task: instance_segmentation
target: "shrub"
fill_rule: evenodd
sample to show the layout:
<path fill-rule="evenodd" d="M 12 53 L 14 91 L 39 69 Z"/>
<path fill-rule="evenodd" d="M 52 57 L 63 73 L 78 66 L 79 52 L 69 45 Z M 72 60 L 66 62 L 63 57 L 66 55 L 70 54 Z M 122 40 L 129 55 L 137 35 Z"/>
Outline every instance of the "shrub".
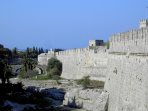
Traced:
<path fill-rule="evenodd" d="M 62 69 L 62 63 L 60 61 L 55 58 L 52 58 L 48 60 L 47 73 L 49 78 L 51 78 L 51 79 L 56 77 L 56 78 L 61 75 Z"/>
<path fill-rule="evenodd" d="M 60 76 L 60 72 L 61 73 L 58 69 L 59 68 L 56 67 L 52 68 L 48 73 L 48 75 L 49 77 L 54 76 Z"/>
<path fill-rule="evenodd" d="M 6 106 L 0 106 L 0 111 L 12 111 L 12 107 L 8 105 Z"/>
<path fill-rule="evenodd" d="M 90 83 L 90 87 L 97 88 L 103 88 L 105 83 L 102 81 L 95 80 L 91 80 Z"/>
<path fill-rule="evenodd" d="M 89 78 L 91 77 L 88 76 L 86 76 L 76 82 L 81 85 L 82 85 L 84 89 L 89 87 L 90 85 L 90 79 Z"/>
<path fill-rule="evenodd" d="M 51 105 L 51 101 L 47 100 L 49 99 L 44 98 L 44 95 L 40 92 L 37 91 L 37 92 L 32 93 L 29 98 L 31 103 L 36 104 L 40 107 L 46 107 Z"/>
<path fill-rule="evenodd" d="M 26 74 L 26 72 L 24 68 L 21 68 L 19 73 L 18 76 L 20 78 L 25 78 Z"/>
<path fill-rule="evenodd" d="M 34 76 L 38 75 L 38 72 L 34 70 L 28 70 L 26 73 L 25 68 L 22 68 L 20 71 L 20 73 L 18 75 L 19 78 L 24 78 L 22 79 L 30 78 Z"/>
<path fill-rule="evenodd" d="M 90 77 L 88 76 L 86 76 L 84 77 L 76 82 L 78 83 L 76 84 L 82 85 L 84 89 L 89 88 L 103 88 L 105 83 L 103 81 L 95 80 L 90 80 Z"/>
<path fill-rule="evenodd" d="M 110 48 L 110 44 L 108 40 L 105 44 L 106 48 L 109 49 Z"/>
<path fill-rule="evenodd" d="M 33 80 L 48 80 L 49 79 L 47 75 L 36 75 L 38 76 L 34 76 L 30 79 Z"/>
<path fill-rule="evenodd" d="M 52 58 L 48 60 L 48 63 L 46 71 L 47 71 L 47 75 L 35 75 L 31 76 L 31 79 L 40 80 L 45 80 L 50 79 L 57 80 L 61 79 L 60 76 L 62 72 L 62 63 L 58 60 L 56 58 Z M 30 75 L 27 75 L 27 79 L 28 77 Z"/>

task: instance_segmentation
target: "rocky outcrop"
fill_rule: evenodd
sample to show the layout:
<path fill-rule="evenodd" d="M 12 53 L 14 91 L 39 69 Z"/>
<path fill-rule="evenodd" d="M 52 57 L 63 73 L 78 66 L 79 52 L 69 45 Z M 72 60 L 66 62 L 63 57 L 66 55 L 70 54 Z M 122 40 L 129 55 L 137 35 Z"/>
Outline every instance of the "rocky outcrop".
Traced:
<path fill-rule="evenodd" d="M 83 108 L 90 111 L 105 111 L 107 110 L 108 98 L 108 93 L 104 91 L 101 89 L 90 89 L 74 88 L 76 89 L 72 89 L 68 91 L 65 95 L 65 101 L 64 99 L 63 104 L 68 106 L 73 107 Z"/>

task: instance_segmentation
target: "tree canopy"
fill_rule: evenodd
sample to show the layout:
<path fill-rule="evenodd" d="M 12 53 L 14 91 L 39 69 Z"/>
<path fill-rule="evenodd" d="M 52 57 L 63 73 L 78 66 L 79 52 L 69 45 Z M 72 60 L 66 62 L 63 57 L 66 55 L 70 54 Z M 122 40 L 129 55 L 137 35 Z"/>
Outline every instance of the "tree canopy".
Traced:
<path fill-rule="evenodd" d="M 60 76 L 62 72 L 62 64 L 59 60 L 55 58 L 52 58 L 48 60 L 47 71 L 48 75 L 51 76 Z"/>

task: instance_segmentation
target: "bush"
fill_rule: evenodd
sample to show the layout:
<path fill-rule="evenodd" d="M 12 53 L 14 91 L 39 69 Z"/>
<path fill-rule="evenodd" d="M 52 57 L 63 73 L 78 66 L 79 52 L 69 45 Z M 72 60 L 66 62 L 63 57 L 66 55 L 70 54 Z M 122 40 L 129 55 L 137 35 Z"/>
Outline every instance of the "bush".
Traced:
<path fill-rule="evenodd" d="M 61 72 L 57 69 L 59 68 L 55 67 L 49 71 L 48 74 L 49 78 L 51 76 L 60 76 L 61 74 Z"/>
<path fill-rule="evenodd" d="M 8 105 L 6 106 L 0 106 L 0 111 L 12 111 L 12 107 Z"/>
<path fill-rule="evenodd" d="M 24 68 L 21 68 L 19 73 L 18 76 L 20 78 L 25 78 L 26 74 L 26 72 Z"/>
<path fill-rule="evenodd" d="M 84 89 L 89 88 L 103 88 L 105 83 L 102 81 L 94 80 L 90 80 L 90 77 L 88 76 L 86 76 L 84 77 L 76 82 L 78 83 L 76 84 L 82 85 Z"/>
<path fill-rule="evenodd" d="M 51 103 L 51 101 L 48 101 L 45 97 L 44 99 L 44 95 L 40 92 L 37 91 L 37 92 L 32 93 L 29 98 L 31 103 L 36 104 L 41 107 L 46 107 L 50 105 Z"/>
<path fill-rule="evenodd" d="M 34 70 L 28 70 L 26 73 L 25 68 L 22 68 L 20 71 L 20 73 L 18 75 L 19 78 L 24 78 L 22 79 L 30 78 L 34 76 L 38 75 L 38 72 Z"/>
<path fill-rule="evenodd" d="M 47 75 L 35 75 L 31 76 L 31 79 L 38 80 L 45 80 L 50 79 L 57 80 L 61 79 L 60 76 L 62 72 L 62 63 L 58 60 L 56 58 L 52 58 L 48 60 L 48 63 L 46 71 L 47 71 Z M 28 74 L 27 77 L 29 76 Z M 23 74 L 22 75 L 23 77 Z"/>
<path fill-rule="evenodd" d="M 51 78 L 51 79 L 56 77 L 56 78 L 61 75 L 62 71 L 62 63 L 58 60 L 56 58 L 52 58 L 48 60 L 47 73 L 49 78 Z"/>
<path fill-rule="evenodd" d="M 91 77 L 88 76 L 86 76 L 76 82 L 81 85 L 82 85 L 84 89 L 88 88 L 90 85 L 90 79 L 89 78 Z"/>
<path fill-rule="evenodd" d="M 38 76 L 34 76 L 30 79 L 33 80 L 48 80 L 49 79 L 47 75 L 36 75 Z"/>
<path fill-rule="evenodd" d="M 90 87 L 97 88 L 103 88 L 105 83 L 102 81 L 95 80 L 91 80 L 90 83 Z"/>
<path fill-rule="evenodd" d="M 110 48 L 110 44 L 108 40 L 105 44 L 106 48 L 109 49 Z"/>

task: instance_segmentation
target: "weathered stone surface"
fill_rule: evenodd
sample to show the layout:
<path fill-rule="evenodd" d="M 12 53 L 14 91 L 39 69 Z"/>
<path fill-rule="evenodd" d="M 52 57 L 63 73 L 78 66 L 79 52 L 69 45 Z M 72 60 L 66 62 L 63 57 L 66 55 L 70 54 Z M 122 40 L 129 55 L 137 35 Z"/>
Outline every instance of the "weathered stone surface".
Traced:
<path fill-rule="evenodd" d="M 85 76 L 89 75 L 92 79 L 96 79 L 100 80 L 102 79 L 106 79 L 105 88 L 109 94 L 109 102 L 108 111 L 148 111 L 148 101 L 147 103 L 148 95 L 148 81 L 147 83 L 148 77 L 148 28 L 147 21 L 143 20 L 140 25 L 140 29 L 136 29 L 128 31 L 129 32 L 120 33 L 113 35 L 110 40 L 110 46 L 109 53 L 104 50 L 98 49 L 100 50 L 90 50 L 86 48 L 84 49 L 76 49 L 64 51 L 56 53 L 56 57 L 63 62 L 63 68 L 62 77 L 69 79 L 79 79 Z M 100 97 L 95 99 L 95 102 L 93 99 L 92 95 L 88 96 L 88 94 L 82 92 L 78 89 L 74 89 L 71 93 L 67 93 L 65 99 L 67 105 L 69 100 L 71 102 L 73 100 L 77 101 L 75 105 L 82 106 L 89 110 L 93 111 L 98 111 L 99 108 L 102 108 L 103 111 L 105 107 L 105 102 L 98 102 L 103 99 L 105 101 L 107 100 Z M 44 56 L 40 61 L 44 63 L 44 60 L 48 58 Z M 106 95 L 106 93 L 101 92 L 100 96 L 104 97 L 103 94 Z M 105 77 L 107 73 L 107 78 Z M 83 98 L 87 98 L 86 100 Z M 97 96 L 99 95 L 94 95 Z"/>
<path fill-rule="evenodd" d="M 109 104 L 108 111 L 148 111 L 148 101 L 147 103 L 148 95 L 148 57 L 146 56 L 138 56 L 132 55 L 128 56 L 124 55 L 110 55 L 108 63 L 108 74 L 105 85 L 105 89 L 109 92 Z"/>
<path fill-rule="evenodd" d="M 81 49 L 74 49 L 58 52 L 54 54 L 50 51 L 47 53 L 40 54 L 38 57 L 38 63 L 41 65 L 47 65 L 47 62 L 49 58 L 55 57 L 61 61 L 63 66 L 62 69 L 62 77 L 68 79 L 80 79 L 85 76 L 87 76 L 89 75 L 91 79 L 105 81 L 105 77 L 106 77 L 108 53 L 107 53 L 105 48 L 103 47 L 99 47 L 96 49 L 83 48 Z"/>
<path fill-rule="evenodd" d="M 63 104 L 66 105 L 73 107 L 81 107 L 87 110 L 92 111 L 106 111 L 107 107 L 106 108 L 108 99 L 108 93 L 100 89 L 85 89 L 85 90 L 80 88 L 77 88 L 73 89 L 67 92 L 65 96 L 65 100 L 64 100 Z"/>

